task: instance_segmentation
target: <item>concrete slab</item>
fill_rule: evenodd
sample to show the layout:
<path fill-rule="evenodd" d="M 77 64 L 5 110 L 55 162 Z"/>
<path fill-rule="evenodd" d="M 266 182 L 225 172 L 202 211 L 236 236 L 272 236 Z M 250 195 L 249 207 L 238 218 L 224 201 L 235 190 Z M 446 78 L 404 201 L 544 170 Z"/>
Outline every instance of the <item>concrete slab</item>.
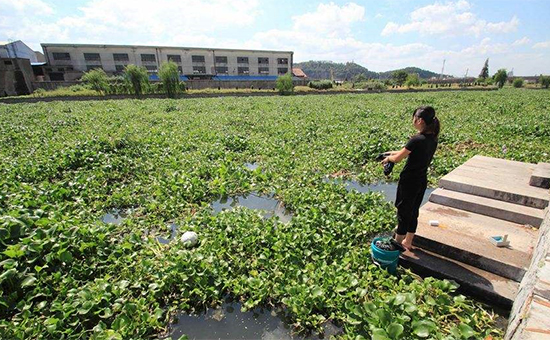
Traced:
<path fill-rule="evenodd" d="M 429 202 L 420 209 L 417 231 L 414 244 L 419 247 L 445 256 L 519 282 L 523 276 L 530 263 L 531 257 L 537 238 L 537 230 L 514 223 Z M 505 248 L 500 248 L 493 245 L 490 240 L 490 236 L 509 234 L 510 246 Z M 429 220 L 439 220 L 439 227 L 433 227 L 429 225 Z"/>
<path fill-rule="evenodd" d="M 538 163 L 533 172 L 531 176 L 529 184 L 532 186 L 534 186 L 547 189 L 550 188 L 550 163 Z"/>
<path fill-rule="evenodd" d="M 537 333 L 541 335 L 550 335 L 550 318 L 547 316 L 550 315 L 550 301 L 544 298 L 534 296 L 530 308 L 525 326 L 525 332 Z"/>
<path fill-rule="evenodd" d="M 548 204 L 550 199 L 550 193 L 546 189 L 530 186 L 531 175 L 538 165 L 482 156 L 475 156 L 445 176 L 440 181 L 440 187 L 451 190 L 528 206 L 541 209 L 545 208 Z"/>
<path fill-rule="evenodd" d="M 542 222 L 544 215 L 544 210 L 487 198 L 439 188 L 435 190 L 429 197 L 429 201 L 435 203 L 467 211 L 500 219 L 520 224 L 527 224 L 538 228 Z"/>
<path fill-rule="evenodd" d="M 516 282 L 465 264 L 438 255 L 422 249 L 417 248 L 411 251 L 407 251 L 401 255 L 399 263 L 403 266 L 410 269 L 422 276 L 431 276 L 442 279 L 448 279 L 457 282 L 460 286 L 460 292 L 466 295 L 473 296 L 493 305 L 497 305 L 509 309 L 512 305 L 518 290 L 519 284 Z"/>

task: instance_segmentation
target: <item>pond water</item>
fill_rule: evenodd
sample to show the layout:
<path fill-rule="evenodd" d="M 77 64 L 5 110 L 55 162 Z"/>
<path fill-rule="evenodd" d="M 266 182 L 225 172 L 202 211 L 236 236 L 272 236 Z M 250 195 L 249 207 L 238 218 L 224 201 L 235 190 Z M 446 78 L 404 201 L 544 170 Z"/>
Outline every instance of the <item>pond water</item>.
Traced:
<path fill-rule="evenodd" d="M 238 206 L 246 207 L 250 209 L 261 210 L 265 218 L 269 218 L 273 216 L 277 216 L 281 222 L 286 223 L 292 218 L 292 214 L 287 210 L 284 207 L 282 203 L 271 195 L 260 195 L 256 193 L 251 193 L 251 194 L 232 197 L 224 197 L 212 203 L 212 207 L 215 213 L 218 213 L 225 210 L 231 210 Z"/>
<path fill-rule="evenodd" d="M 357 181 L 353 180 L 329 179 L 325 179 L 325 182 L 340 183 L 345 184 L 347 191 L 355 190 L 361 193 L 375 192 L 379 192 L 383 194 L 387 202 L 395 203 L 396 194 L 397 190 L 397 183 L 393 182 L 388 183 L 386 182 L 379 182 L 371 184 L 363 184 Z M 430 195 L 436 188 L 427 188 L 422 201 L 422 205 L 426 203 Z"/>
<path fill-rule="evenodd" d="M 178 225 L 174 223 L 171 223 L 167 225 L 170 229 L 170 236 L 168 239 L 163 237 L 157 237 L 158 242 L 162 243 L 163 244 L 167 244 L 176 236 Z"/>
<path fill-rule="evenodd" d="M 259 166 L 260 165 L 256 162 L 252 162 L 254 163 L 246 163 L 244 164 L 246 168 L 253 171 L 257 169 Z"/>
<path fill-rule="evenodd" d="M 209 309 L 205 313 L 198 315 L 191 315 L 183 313 L 179 314 L 176 321 L 171 327 L 169 335 L 174 339 L 177 339 L 183 335 L 187 335 L 189 339 L 250 339 L 273 340 L 308 339 L 329 339 L 331 335 L 339 334 L 342 330 L 331 323 L 325 324 L 324 334 L 320 335 L 316 335 L 300 336 L 293 334 L 291 325 L 285 317 L 283 313 L 278 313 L 274 310 L 260 308 L 256 308 L 246 312 L 242 312 L 240 303 L 234 302 L 229 302 L 216 309 Z"/>
<path fill-rule="evenodd" d="M 109 211 L 103 216 L 101 220 L 103 223 L 110 224 L 120 225 L 128 215 L 128 211 L 121 210 L 116 208 Z"/>

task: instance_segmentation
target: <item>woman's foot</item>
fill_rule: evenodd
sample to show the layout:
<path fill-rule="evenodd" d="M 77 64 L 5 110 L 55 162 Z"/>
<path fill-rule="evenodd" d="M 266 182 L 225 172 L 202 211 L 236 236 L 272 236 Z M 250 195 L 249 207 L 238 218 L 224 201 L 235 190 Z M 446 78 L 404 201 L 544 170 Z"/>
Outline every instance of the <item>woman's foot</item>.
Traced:
<path fill-rule="evenodd" d="M 416 233 L 407 233 L 405 237 L 401 243 L 402 246 L 408 250 L 412 250 L 414 249 L 413 245 L 413 241 L 415 234 Z"/>

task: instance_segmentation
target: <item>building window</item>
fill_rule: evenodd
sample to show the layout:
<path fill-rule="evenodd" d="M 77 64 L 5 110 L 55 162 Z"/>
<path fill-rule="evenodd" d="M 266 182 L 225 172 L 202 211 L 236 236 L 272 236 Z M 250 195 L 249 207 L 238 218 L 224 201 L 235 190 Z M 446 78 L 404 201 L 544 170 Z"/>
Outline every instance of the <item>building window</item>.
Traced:
<path fill-rule="evenodd" d="M 219 74 L 228 74 L 228 67 L 222 66 L 217 66 L 215 69 L 216 73 Z"/>
<path fill-rule="evenodd" d="M 177 63 L 181 63 L 182 62 L 181 55 L 167 55 L 167 59 L 170 61 Z"/>
<path fill-rule="evenodd" d="M 100 54 L 98 53 L 84 53 L 84 59 L 87 61 L 100 61 Z"/>
<path fill-rule="evenodd" d="M 278 68 L 278 73 L 279 75 L 286 74 L 288 72 L 288 68 Z"/>
<path fill-rule="evenodd" d="M 123 72 L 124 70 L 124 65 L 115 65 L 115 68 L 117 72 Z"/>
<path fill-rule="evenodd" d="M 178 67 L 178 73 L 181 74 L 183 73 L 183 69 L 182 66 L 178 66 L 177 69 Z"/>
<path fill-rule="evenodd" d="M 249 68 L 247 67 L 238 67 L 238 74 L 241 75 L 248 75 L 249 73 Z"/>
<path fill-rule="evenodd" d="M 113 57 L 114 61 L 129 61 L 129 58 L 127 53 L 113 53 Z"/>
<path fill-rule="evenodd" d="M 203 63 L 205 62 L 205 58 L 204 56 L 196 55 L 192 55 L 192 62 Z"/>
<path fill-rule="evenodd" d="M 87 72 L 88 71 L 95 69 L 102 69 L 101 65 L 86 65 Z"/>
<path fill-rule="evenodd" d="M 52 72 L 48 74 L 50 81 L 64 81 L 64 74 L 60 72 Z"/>
<path fill-rule="evenodd" d="M 3 62 L 5 63 L 3 64 L 8 65 L 12 65 L 12 61 L 11 60 L 7 60 Z"/>
<path fill-rule="evenodd" d="M 56 60 L 71 60 L 70 55 L 69 53 L 55 53 L 54 51 L 53 55 L 53 59 Z"/>
<path fill-rule="evenodd" d="M 228 61 L 227 56 L 216 56 L 215 58 L 215 62 L 218 64 L 227 64 Z"/>
<path fill-rule="evenodd" d="M 249 62 L 249 61 L 248 57 L 237 57 L 237 63 L 242 64 L 248 64 Z"/>
<path fill-rule="evenodd" d="M 145 67 L 147 71 L 147 72 L 152 73 L 158 72 L 157 71 L 157 66 L 155 65 L 145 65 Z"/>
<path fill-rule="evenodd" d="M 206 67 L 202 66 L 193 66 L 193 73 L 196 74 L 205 74 L 206 72 Z"/>
<path fill-rule="evenodd" d="M 288 65 L 288 58 L 278 58 L 277 61 L 278 64 L 281 65 Z"/>
<path fill-rule="evenodd" d="M 263 57 L 259 57 L 258 60 L 258 64 L 269 64 L 269 58 Z"/>
<path fill-rule="evenodd" d="M 258 69 L 258 73 L 261 74 L 269 74 L 269 67 L 259 67 Z"/>
<path fill-rule="evenodd" d="M 154 54 L 141 54 L 141 61 L 144 62 L 156 62 L 156 58 Z"/>

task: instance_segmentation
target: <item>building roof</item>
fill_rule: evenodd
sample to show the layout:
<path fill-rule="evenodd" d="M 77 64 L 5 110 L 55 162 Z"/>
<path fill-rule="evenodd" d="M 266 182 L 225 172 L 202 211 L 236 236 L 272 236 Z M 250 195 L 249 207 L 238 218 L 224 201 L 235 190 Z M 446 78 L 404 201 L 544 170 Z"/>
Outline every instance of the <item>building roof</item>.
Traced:
<path fill-rule="evenodd" d="M 211 50 L 226 51 L 235 51 L 258 52 L 285 53 L 289 53 L 293 54 L 293 51 L 264 50 L 241 49 L 219 48 L 212 48 L 180 46 L 163 46 L 141 45 L 127 45 L 105 44 L 85 44 L 63 43 L 41 43 L 42 48 L 47 47 L 81 47 L 104 48 L 144 48 L 179 49 L 193 49 L 211 51 Z"/>
<path fill-rule="evenodd" d="M 298 68 L 293 68 L 292 71 L 293 75 L 297 77 L 304 78 L 308 77 L 307 76 L 303 71 L 302 69 Z"/>

